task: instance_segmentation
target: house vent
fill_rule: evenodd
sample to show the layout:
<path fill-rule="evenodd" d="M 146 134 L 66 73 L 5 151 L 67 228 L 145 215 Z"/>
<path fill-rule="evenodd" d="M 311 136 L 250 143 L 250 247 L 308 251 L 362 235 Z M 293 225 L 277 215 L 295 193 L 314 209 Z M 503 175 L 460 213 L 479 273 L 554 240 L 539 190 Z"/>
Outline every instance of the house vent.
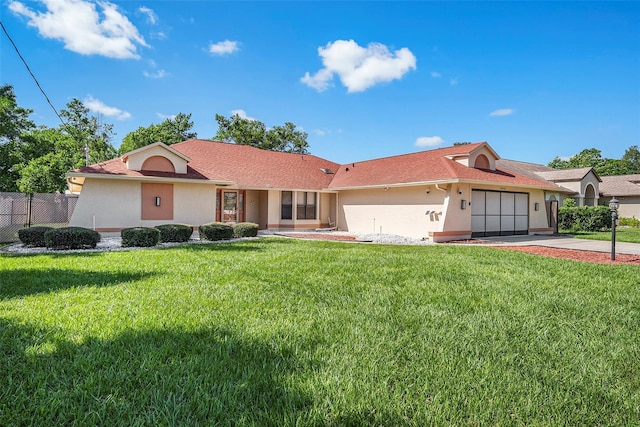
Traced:
<path fill-rule="evenodd" d="M 321 171 L 326 174 L 334 174 L 335 172 L 330 169 L 326 168 L 321 168 Z"/>

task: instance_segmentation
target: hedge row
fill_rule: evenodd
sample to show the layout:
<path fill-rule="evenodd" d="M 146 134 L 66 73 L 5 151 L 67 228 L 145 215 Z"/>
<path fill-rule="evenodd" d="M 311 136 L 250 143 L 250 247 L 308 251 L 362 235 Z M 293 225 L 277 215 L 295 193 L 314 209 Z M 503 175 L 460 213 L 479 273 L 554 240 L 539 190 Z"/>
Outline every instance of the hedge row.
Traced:
<path fill-rule="evenodd" d="M 559 228 L 564 230 L 585 231 L 597 231 L 610 228 L 611 224 L 611 213 L 609 207 L 605 206 L 585 206 L 581 207 L 569 206 L 563 206 L 558 209 L 558 224 Z"/>
<path fill-rule="evenodd" d="M 122 247 L 149 247 L 154 246 L 161 242 L 163 243 L 172 242 L 188 242 L 193 232 L 193 227 L 185 224 L 165 224 L 153 228 L 147 227 L 134 227 L 121 230 Z"/>
<path fill-rule="evenodd" d="M 18 235 L 19 239 L 25 246 L 36 247 L 45 247 L 46 245 L 44 236 L 47 231 L 53 230 L 53 227 L 37 226 L 35 227 L 27 228 L 18 230 Z"/>
<path fill-rule="evenodd" d="M 213 222 L 199 226 L 200 239 L 213 241 L 220 240 L 227 240 L 232 238 L 255 237 L 258 235 L 258 224 L 246 222 L 237 223 L 232 226 L 231 225 L 219 222 Z"/>
<path fill-rule="evenodd" d="M 187 242 L 193 232 L 193 227 L 185 224 L 166 224 L 154 228 L 140 227 L 136 227 L 122 230 L 121 234 L 123 246 L 128 247 L 134 246 L 143 247 L 155 246 L 158 242 Z M 200 226 L 199 231 L 200 239 L 211 241 L 227 240 L 232 238 L 255 237 L 258 235 L 258 224 L 244 222 L 231 225 L 219 222 L 212 222 Z"/>
<path fill-rule="evenodd" d="M 122 247 L 149 247 L 157 245 L 160 239 L 160 232 L 157 228 L 141 227 L 134 227 L 121 230 Z"/>
<path fill-rule="evenodd" d="M 52 249 L 72 249 L 95 248 L 100 239 L 100 234 L 96 231 L 80 227 L 69 227 L 56 229 L 51 227 L 33 227 L 25 229 L 18 230 L 19 239 L 24 245 L 34 247 L 46 247 Z M 188 242 L 193 232 L 193 227 L 185 224 L 165 224 L 153 228 L 147 227 L 134 227 L 121 230 L 122 247 L 149 247 L 154 246 L 161 242 Z M 214 222 L 199 226 L 201 240 L 207 240 L 214 241 L 245 237 L 255 237 L 258 233 L 258 225 L 253 223 L 238 223 L 233 226 L 218 222 Z"/>
<path fill-rule="evenodd" d="M 167 224 L 154 227 L 160 232 L 160 242 L 187 242 L 193 233 L 193 227 L 189 225 L 183 224 Z"/>
<path fill-rule="evenodd" d="M 620 218 L 620 225 L 625 226 L 637 228 L 640 228 L 640 220 L 634 217 L 630 218 Z"/>
<path fill-rule="evenodd" d="M 62 228 L 42 227 L 30 227 L 32 228 L 22 229 L 17 232 L 20 240 L 24 245 L 34 247 L 45 247 L 56 250 L 79 249 L 95 248 L 100 240 L 100 234 L 96 231 L 81 227 L 66 227 Z"/>

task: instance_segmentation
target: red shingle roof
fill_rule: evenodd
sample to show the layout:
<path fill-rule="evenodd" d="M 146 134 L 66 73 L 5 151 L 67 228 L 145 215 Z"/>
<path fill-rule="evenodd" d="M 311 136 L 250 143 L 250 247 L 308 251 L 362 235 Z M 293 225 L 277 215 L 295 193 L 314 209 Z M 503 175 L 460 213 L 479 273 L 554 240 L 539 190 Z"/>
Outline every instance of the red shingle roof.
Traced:
<path fill-rule="evenodd" d="M 137 177 L 152 176 L 170 178 L 223 181 L 231 181 L 240 188 L 309 189 L 318 190 L 327 188 L 333 176 L 322 171 L 324 168 L 335 172 L 339 165 L 312 155 L 305 155 L 272 151 L 258 149 L 250 146 L 194 139 L 171 145 L 171 148 L 191 159 L 187 167 L 187 174 L 128 170 L 125 165 L 119 158 L 73 171 L 82 174 L 98 174 Z"/>
<path fill-rule="evenodd" d="M 96 174 L 137 177 L 155 177 L 221 181 L 231 181 L 240 188 L 255 189 L 297 189 L 304 190 L 339 189 L 413 183 L 465 181 L 487 182 L 508 185 L 559 188 L 552 183 L 500 169 L 493 171 L 467 167 L 450 158 L 469 154 L 486 143 L 467 144 L 341 165 L 315 156 L 262 150 L 250 146 L 194 139 L 175 144 L 170 147 L 191 159 L 187 168 L 187 174 L 128 170 L 120 158 L 79 169 L 73 172 L 84 174 Z M 336 174 L 326 173 L 328 169 Z"/>
<path fill-rule="evenodd" d="M 232 181 L 242 188 L 319 189 L 327 188 L 333 176 L 322 172 L 322 168 L 336 171 L 339 165 L 312 155 L 288 153 L 258 149 L 251 146 L 202 140 L 191 140 L 172 145 L 174 149 L 186 155 L 193 160 L 188 164 L 203 175 Z"/>
<path fill-rule="evenodd" d="M 485 181 L 493 183 L 555 188 L 556 186 L 540 179 L 535 179 L 503 170 L 491 171 L 467 167 L 448 157 L 453 157 L 468 154 L 486 143 L 475 143 L 437 149 L 365 161 L 341 166 L 331 184 L 329 188 L 340 189 L 348 188 L 442 181 Z"/>

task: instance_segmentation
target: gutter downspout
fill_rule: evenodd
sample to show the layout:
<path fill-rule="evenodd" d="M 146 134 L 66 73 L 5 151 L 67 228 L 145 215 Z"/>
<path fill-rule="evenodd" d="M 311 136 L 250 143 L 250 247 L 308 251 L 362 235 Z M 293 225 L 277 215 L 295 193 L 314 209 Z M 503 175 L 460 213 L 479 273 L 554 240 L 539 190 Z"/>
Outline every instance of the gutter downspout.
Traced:
<path fill-rule="evenodd" d="M 438 190 L 446 193 L 448 189 L 446 189 L 440 188 L 440 184 L 435 184 L 435 188 Z"/>
<path fill-rule="evenodd" d="M 335 224 L 336 230 L 339 230 L 339 193 L 335 193 L 336 195 L 336 203 L 335 210 L 336 208 L 335 215 Z"/>
<path fill-rule="evenodd" d="M 445 231 L 445 223 L 444 219 L 446 219 L 446 215 L 448 208 L 449 197 L 447 193 L 449 189 L 448 188 L 449 184 L 446 184 L 447 188 L 442 188 L 441 189 L 440 184 L 435 184 L 435 188 L 440 191 L 444 192 L 444 198 L 442 206 L 442 211 L 441 215 L 444 217 L 442 222 L 441 223 L 440 231 L 443 232 Z"/>

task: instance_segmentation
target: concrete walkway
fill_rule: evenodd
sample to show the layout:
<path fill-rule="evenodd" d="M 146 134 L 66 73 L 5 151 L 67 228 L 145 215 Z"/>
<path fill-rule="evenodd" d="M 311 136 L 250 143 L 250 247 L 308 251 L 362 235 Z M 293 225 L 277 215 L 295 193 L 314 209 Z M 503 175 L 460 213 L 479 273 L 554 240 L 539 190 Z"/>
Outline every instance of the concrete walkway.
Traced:
<path fill-rule="evenodd" d="M 565 249 L 592 251 L 611 253 L 611 241 L 599 241 L 595 240 L 579 239 L 567 236 L 535 235 L 520 235 L 518 236 L 508 236 L 486 237 L 481 239 L 488 245 L 497 246 L 540 246 Z M 640 255 L 640 244 L 621 242 L 616 241 L 616 253 Z"/>

